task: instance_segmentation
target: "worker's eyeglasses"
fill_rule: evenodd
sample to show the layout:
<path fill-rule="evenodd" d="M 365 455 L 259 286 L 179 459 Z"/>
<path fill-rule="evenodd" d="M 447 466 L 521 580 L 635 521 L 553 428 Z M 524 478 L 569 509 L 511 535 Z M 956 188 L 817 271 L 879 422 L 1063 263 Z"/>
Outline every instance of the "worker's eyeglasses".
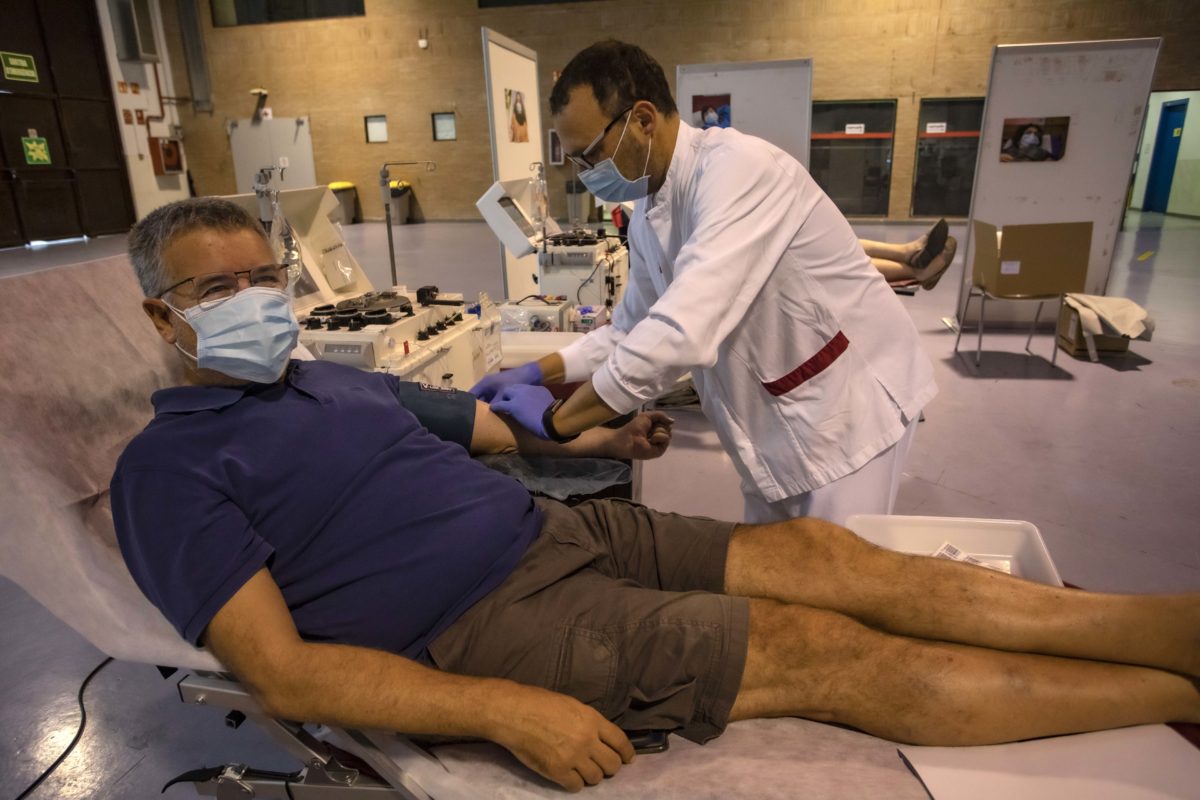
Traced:
<path fill-rule="evenodd" d="M 589 170 L 595 166 L 589 158 L 616 123 L 622 119 L 632 110 L 633 106 L 631 105 L 614 117 L 602 131 L 594 138 L 590 144 L 577 155 L 565 154 L 570 161 L 582 170 Z"/>
<path fill-rule="evenodd" d="M 158 299 L 173 291 L 177 294 L 192 300 L 201 305 L 216 304 L 231 297 L 241 290 L 243 280 L 251 287 L 285 289 L 289 281 L 289 266 L 272 264 L 250 268 L 245 270 L 210 273 L 185 279 L 169 287 L 158 294 Z"/>

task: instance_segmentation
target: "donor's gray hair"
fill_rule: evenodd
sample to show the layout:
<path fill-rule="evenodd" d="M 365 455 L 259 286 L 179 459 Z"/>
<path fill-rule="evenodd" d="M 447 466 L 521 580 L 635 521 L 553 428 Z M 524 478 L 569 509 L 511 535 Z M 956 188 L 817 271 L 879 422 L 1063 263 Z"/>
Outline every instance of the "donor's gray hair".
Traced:
<path fill-rule="evenodd" d="M 267 240 L 266 233 L 258 220 L 242 207 L 226 199 L 215 197 L 205 197 L 177 201 L 154 210 L 134 226 L 129 235 L 129 255 L 142 290 L 147 297 L 156 297 L 168 287 L 168 276 L 163 254 L 166 249 L 176 238 L 197 229 L 206 228 L 229 232 L 248 230 L 255 232 Z"/>

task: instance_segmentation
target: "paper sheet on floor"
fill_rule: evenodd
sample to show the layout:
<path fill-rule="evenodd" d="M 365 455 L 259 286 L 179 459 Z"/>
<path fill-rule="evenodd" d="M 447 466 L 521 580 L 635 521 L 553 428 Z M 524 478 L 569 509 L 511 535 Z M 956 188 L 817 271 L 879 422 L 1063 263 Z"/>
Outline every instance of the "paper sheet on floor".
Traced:
<path fill-rule="evenodd" d="M 1200 751 L 1168 726 L 1153 725 L 985 747 L 901 747 L 900 751 L 935 800 L 1011 800 L 1060 800 L 1064 798 L 1087 798 L 1091 800 L 1194 800 L 1200 790 Z"/>

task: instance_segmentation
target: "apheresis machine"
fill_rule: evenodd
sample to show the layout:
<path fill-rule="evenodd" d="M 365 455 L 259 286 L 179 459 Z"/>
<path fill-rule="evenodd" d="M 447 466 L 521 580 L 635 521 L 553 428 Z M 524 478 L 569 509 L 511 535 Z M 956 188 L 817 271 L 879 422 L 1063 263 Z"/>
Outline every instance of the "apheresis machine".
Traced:
<path fill-rule="evenodd" d="M 517 258 L 536 254 L 538 294 L 524 298 L 510 298 L 501 306 L 502 322 L 505 331 L 557 332 L 562 331 L 586 332 L 608 321 L 628 282 L 629 252 L 616 236 L 582 228 L 564 231 L 546 212 L 544 179 L 539 178 L 498 181 L 477 201 L 477 207 L 486 222 L 508 251 Z"/>

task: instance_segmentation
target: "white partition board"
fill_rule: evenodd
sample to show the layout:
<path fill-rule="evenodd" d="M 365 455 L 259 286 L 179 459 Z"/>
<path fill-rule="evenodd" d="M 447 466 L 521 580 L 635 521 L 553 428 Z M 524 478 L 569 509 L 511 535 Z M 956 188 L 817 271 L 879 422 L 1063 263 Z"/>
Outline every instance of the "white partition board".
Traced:
<path fill-rule="evenodd" d="M 811 129 L 812 91 L 812 59 L 793 59 L 768 61 L 681 65 L 677 67 L 676 96 L 681 116 L 686 121 L 692 121 L 693 98 L 730 95 L 731 128 L 766 139 L 790 154 L 808 168 Z"/>
<path fill-rule="evenodd" d="M 506 181 L 532 178 L 531 163 L 543 161 L 543 148 L 536 52 L 485 27 L 482 29 L 486 93 L 493 162 L 494 179 Z M 498 245 L 504 269 L 503 287 L 507 298 L 518 299 L 537 292 L 537 285 L 533 277 L 538 270 L 536 254 L 518 258 L 511 255 L 502 245 Z M 521 124 L 516 104 L 519 92 L 524 120 Z"/>
<path fill-rule="evenodd" d="M 287 165 L 282 174 L 277 172 L 273 178 L 275 189 L 297 189 L 315 186 L 316 180 L 309 117 L 280 117 L 256 122 L 248 118 L 228 122 L 228 131 L 234 166 L 236 186 L 239 193 L 254 192 L 254 177 L 263 167 Z"/>
<path fill-rule="evenodd" d="M 983 118 L 970 217 L 996 225 L 1092 221 L 1093 233 L 1085 291 L 1091 294 L 1105 294 L 1116 240 L 1124 213 L 1133 160 L 1137 150 L 1161 38 L 996 46 L 994 50 Z M 1064 152 L 1058 161 L 1001 163 L 1000 159 L 1005 119 L 1070 117 Z M 1032 320 L 1035 303 L 992 303 L 987 310 L 988 323 Z M 974 249 L 969 226 L 964 275 L 956 308 L 960 321 L 971 277 Z M 977 321 L 979 302 L 971 303 L 969 321 Z"/>

